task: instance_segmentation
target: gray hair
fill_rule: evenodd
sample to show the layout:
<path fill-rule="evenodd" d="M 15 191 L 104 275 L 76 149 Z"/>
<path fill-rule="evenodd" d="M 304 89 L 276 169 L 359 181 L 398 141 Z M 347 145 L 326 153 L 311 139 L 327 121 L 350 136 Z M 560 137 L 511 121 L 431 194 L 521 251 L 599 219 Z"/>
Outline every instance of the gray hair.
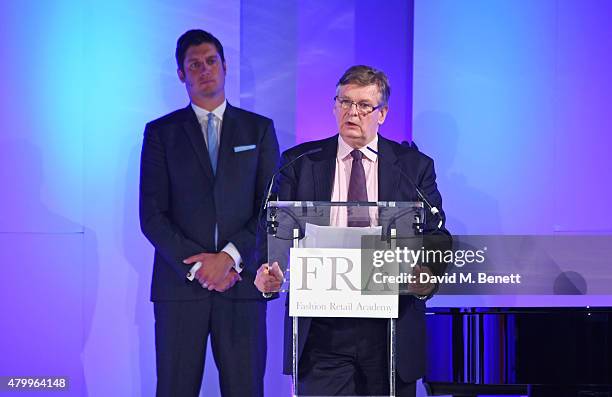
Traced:
<path fill-rule="evenodd" d="M 383 106 L 387 106 L 390 95 L 390 85 L 387 77 L 385 73 L 372 67 L 364 65 L 355 65 L 346 70 L 345 72 L 339 80 L 336 86 L 337 87 L 350 84 L 354 84 L 360 86 L 376 85 L 381 95 L 381 103 Z"/>

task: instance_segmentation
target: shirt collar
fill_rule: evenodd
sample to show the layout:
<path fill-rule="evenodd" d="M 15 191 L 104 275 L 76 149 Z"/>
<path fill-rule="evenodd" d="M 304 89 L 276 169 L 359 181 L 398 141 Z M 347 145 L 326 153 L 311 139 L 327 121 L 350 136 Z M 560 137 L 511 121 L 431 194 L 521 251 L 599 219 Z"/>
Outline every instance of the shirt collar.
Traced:
<path fill-rule="evenodd" d="M 371 151 L 366 148 L 370 146 L 373 150 L 378 151 L 378 135 L 377 133 L 373 140 L 367 145 L 359 149 L 363 154 L 366 158 L 373 162 L 377 162 L 377 155 Z M 337 159 L 344 160 L 354 149 L 344 141 L 340 135 L 338 137 L 338 142 Z"/>
<path fill-rule="evenodd" d="M 227 100 L 224 100 L 220 105 L 211 112 L 196 105 L 192 102 L 191 105 L 200 123 L 206 123 L 208 120 L 208 113 L 214 113 L 215 117 L 222 121 L 223 119 L 223 115 L 225 111 L 227 104 Z"/>

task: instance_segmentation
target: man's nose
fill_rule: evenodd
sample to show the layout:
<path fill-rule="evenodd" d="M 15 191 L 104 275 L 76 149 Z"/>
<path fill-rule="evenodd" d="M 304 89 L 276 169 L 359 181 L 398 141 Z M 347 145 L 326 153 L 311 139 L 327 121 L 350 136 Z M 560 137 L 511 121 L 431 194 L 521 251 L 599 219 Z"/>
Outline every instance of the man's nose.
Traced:
<path fill-rule="evenodd" d="M 352 116 L 354 115 L 358 115 L 357 104 L 353 102 L 352 104 L 351 102 L 349 109 L 347 110 L 348 114 Z"/>
<path fill-rule="evenodd" d="M 200 74 L 208 74 L 210 72 L 211 68 L 211 67 L 204 62 L 200 67 Z"/>

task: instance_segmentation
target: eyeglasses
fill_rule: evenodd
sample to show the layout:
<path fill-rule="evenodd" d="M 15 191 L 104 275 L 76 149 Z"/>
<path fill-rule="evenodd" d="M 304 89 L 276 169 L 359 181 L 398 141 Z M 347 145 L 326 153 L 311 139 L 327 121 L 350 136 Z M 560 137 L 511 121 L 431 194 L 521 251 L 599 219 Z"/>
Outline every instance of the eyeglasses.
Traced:
<path fill-rule="evenodd" d="M 382 107 L 383 105 L 381 104 L 374 106 L 365 102 L 355 102 L 349 99 L 343 97 L 335 96 L 334 99 L 336 103 L 344 110 L 348 110 L 352 108 L 353 105 L 355 105 L 358 114 L 362 116 L 369 114 Z"/>

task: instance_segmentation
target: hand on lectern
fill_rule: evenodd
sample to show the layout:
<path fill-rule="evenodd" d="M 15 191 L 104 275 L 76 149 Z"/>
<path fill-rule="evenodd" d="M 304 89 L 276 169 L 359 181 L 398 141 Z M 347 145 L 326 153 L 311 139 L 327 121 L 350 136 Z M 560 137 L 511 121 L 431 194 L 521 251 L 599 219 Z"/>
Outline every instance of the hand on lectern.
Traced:
<path fill-rule="evenodd" d="M 267 263 L 264 263 L 257 271 L 256 277 L 254 283 L 258 290 L 263 293 L 267 294 L 269 293 L 278 292 L 284 280 L 283 274 L 278 264 L 278 262 L 274 262 L 271 266 Z"/>

